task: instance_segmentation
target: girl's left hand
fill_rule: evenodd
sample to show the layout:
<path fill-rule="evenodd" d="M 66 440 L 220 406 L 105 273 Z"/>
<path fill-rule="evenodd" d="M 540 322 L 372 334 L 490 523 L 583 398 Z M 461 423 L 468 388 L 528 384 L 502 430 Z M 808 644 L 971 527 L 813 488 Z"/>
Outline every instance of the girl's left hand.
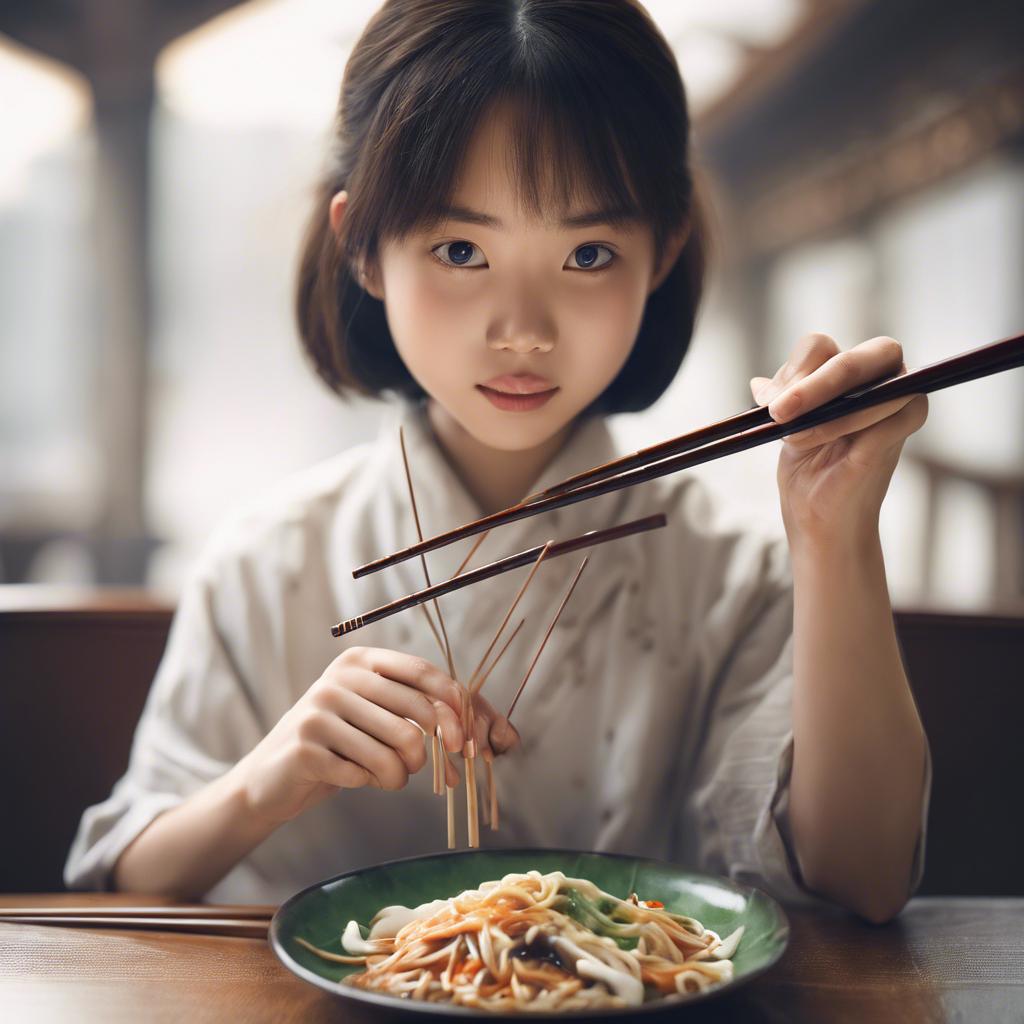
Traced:
<path fill-rule="evenodd" d="M 783 518 L 791 545 L 800 542 L 856 541 L 877 533 L 879 510 L 906 438 L 925 423 L 928 407 L 927 396 L 923 394 L 893 400 L 785 437 L 777 472 Z M 812 334 L 803 338 L 773 378 L 755 377 L 749 383 L 757 404 L 767 405 L 775 422 L 787 422 L 838 396 L 878 378 L 906 372 L 901 344 L 888 337 L 872 338 L 844 352 L 828 335 Z"/>

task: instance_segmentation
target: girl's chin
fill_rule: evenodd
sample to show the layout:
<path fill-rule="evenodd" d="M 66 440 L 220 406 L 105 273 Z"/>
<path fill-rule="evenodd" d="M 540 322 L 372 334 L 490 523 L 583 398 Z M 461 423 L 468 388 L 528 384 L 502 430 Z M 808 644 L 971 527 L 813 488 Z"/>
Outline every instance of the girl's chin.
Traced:
<path fill-rule="evenodd" d="M 521 422 L 519 416 L 511 422 L 512 417 L 497 414 L 488 418 L 486 422 L 476 419 L 472 433 L 483 444 L 495 450 L 511 453 L 533 450 L 543 446 L 567 427 L 562 417 L 532 417 L 530 422 Z"/>
<path fill-rule="evenodd" d="M 511 453 L 528 451 L 542 446 L 568 427 L 571 419 L 551 408 L 552 402 L 545 407 L 528 412 L 504 412 L 486 403 L 486 408 L 460 408 L 455 416 L 435 399 L 431 399 L 432 417 L 435 427 L 444 421 L 467 434 L 477 443 L 493 450 Z"/>

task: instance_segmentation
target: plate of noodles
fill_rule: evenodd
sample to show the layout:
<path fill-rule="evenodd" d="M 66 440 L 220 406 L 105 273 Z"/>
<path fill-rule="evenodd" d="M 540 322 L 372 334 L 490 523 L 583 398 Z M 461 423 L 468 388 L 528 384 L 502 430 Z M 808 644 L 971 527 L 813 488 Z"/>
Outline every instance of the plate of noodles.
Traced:
<path fill-rule="evenodd" d="M 770 968 L 785 951 L 789 927 L 778 902 L 756 889 L 654 860 L 611 854 L 556 850 L 470 850 L 406 859 L 350 872 L 309 887 L 286 901 L 273 917 L 269 939 L 279 959 L 300 978 L 366 1007 L 460 1016 L 618 1016 L 627 1019 L 640 1013 L 680 1010 L 681 1006 L 726 992 Z"/>

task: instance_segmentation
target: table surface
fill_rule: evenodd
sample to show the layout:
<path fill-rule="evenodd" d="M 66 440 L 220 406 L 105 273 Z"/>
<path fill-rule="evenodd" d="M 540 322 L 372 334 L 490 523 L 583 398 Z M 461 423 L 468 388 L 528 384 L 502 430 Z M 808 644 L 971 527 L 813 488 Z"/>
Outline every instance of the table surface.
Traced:
<path fill-rule="evenodd" d="M 927 897 L 913 900 L 895 922 L 882 927 L 868 926 L 842 913 L 790 908 L 788 912 L 792 928 L 789 948 L 779 965 L 741 989 L 676 1016 L 689 1022 L 856 1022 L 1024 1022 L 1024 899 Z M 263 1021 L 336 1022 L 410 1018 L 371 1016 L 290 975 L 263 940 L 178 934 L 0 924 L 0 1021 L 150 1022 Z M 167 901 L 129 895 L 64 894 L 44 896 L 0 896 L 0 910 L 31 905 L 167 905 Z"/>

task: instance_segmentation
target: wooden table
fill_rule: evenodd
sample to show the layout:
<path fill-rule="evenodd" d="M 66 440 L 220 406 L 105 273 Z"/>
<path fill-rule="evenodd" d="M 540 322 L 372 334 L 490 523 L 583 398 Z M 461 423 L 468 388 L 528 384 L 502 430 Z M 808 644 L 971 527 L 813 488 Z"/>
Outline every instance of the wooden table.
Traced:
<path fill-rule="evenodd" d="M 915 899 L 895 923 L 876 929 L 838 913 L 791 909 L 792 936 L 786 956 L 772 971 L 735 993 L 677 1015 L 688 1022 L 848 1022 L 852 1024 L 962 1021 L 966 1024 L 1024 1021 L 1024 899 L 934 898 Z M 287 973 L 263 940 L 0 924 L 0 1020 L 7 1022 L 184 1022 L 242 1021 L 364 1022 L 372 1019 Z M 82 904 L 80 894 L 44 897 L 0 897 L 0 909 L 48 902 L 58 905 Z M 98 895 L 87 898 L 104 904 L 167 905 L 161 901 L 120 895 Z"/>

